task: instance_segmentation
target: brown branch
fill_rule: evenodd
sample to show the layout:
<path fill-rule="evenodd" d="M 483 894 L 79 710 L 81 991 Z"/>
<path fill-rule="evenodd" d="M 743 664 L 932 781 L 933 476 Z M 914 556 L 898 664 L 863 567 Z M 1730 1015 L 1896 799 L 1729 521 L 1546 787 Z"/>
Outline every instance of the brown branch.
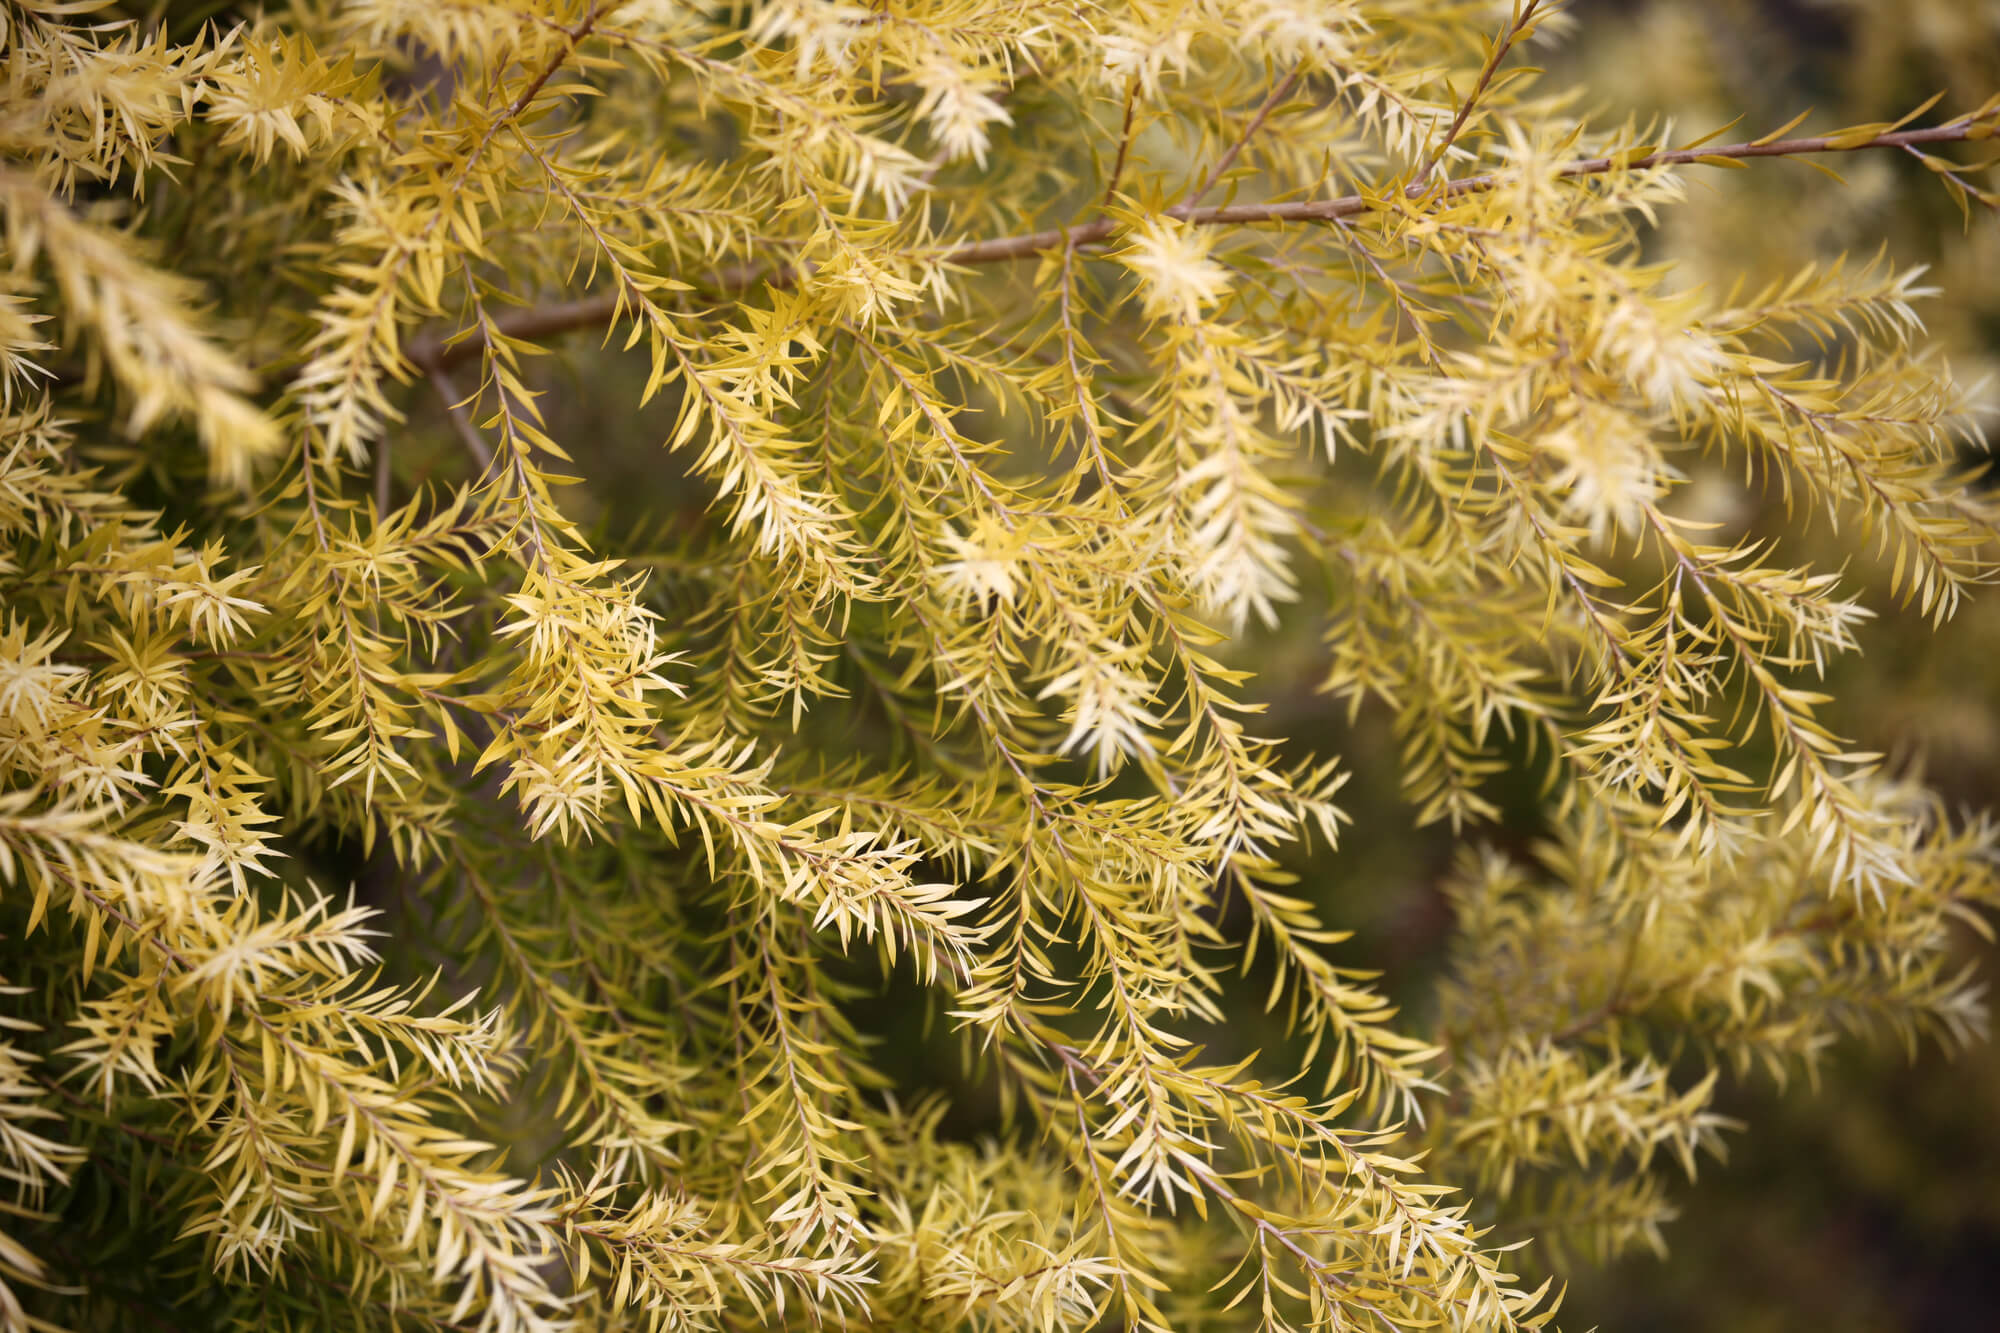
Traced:
<path fill-rule="evenodd" d="M 1195 207 L 1206 196 L 1231 168 L 1274 109 L 1287 98 L 1303 76 L 1303 67 L 1295 68 L 1270 92 L 1236 140 L 1208 171 L 1183 202 L 1183 207 Z"/>
<path fill-rule="evenodd" d="M 1932 164 L 1938 160 L 1930 158 L 1919 149 L 1909 144 L 1903 144 L 1903 150 L 1921 163 L 1929 170 L 1963 191 L 1965 197 L 1973 200 L 1990 210 L 2000 214 L 2000 201 L 1996 201 L 1993 196 L 1980 191 L 1956 171 L 1941 168 Z"/>
<path fill-rule="evenodd" d="M 391 462 L 392 449 L 389 436 L 385 435 L 376 445 L 374 480 L 375 516 L 378 523 L 388 515 L 391 498 L 392 475 Z"/>
<path fill-rule="evenodd" d="M 1135 78 L 1128 81 L 1118 148 L 1113 168 L 1110 174 L 1099 207 L 1107 206 L 1115 196 L 1120 184 L 1133 138 L 1138 83 Z"/>
<path fill-rule="evenodd" d="M 1501 63 L 1536 16 L 1541 0 L 1529 0 L 1524 8 L 1517 8 L 1507 30 L 1496 40 L 1476 81 L 1439 143 L 1415 179 L 1419 182 L 1427 180 L 1449 151 L 1495 76 Z"/>
<path fill-rule="evenodd" d="M 1840 142 L 1840 136 L 1821 136 L 1663 150 L 1628 159 L 1623 154 L 1574 160 L 1556 169 L 1560 179 L 1699 163 L 1715 159 L 1736 160 L 1836 153 L 1968 141 L 1992 121 L 1969 116 L 1937 127 L 1885 133 L 1857 141 Z M 1511 178 L 1505 172 L 1492 172 L 1426 185 L 1419 180 L 1398 193 L 1220 206 L 1174 205 L 1163 214 L 1198 225 L 1249 225 L 1332 221 L 1388 209 L 1400 202 L 1444 203 L 1497 189 Z M 947 265 L 970 265 L 1011 261 L 1058 249 L 1101 244 L 1116 233 L 1118 222 L 1100 217 L 1090 222 L 973 242 L 944 252 L 939 258 Z M 608 322 L 618 307 L 613 293 L 555 305 L 530 308 L 498 321 L 498 329 L 508 336 L 532 339 Z M 797 280 L 796 270 L 787 264 L 771 267 L 741 264 L 717 272 L 707 285 L 714 292 L 742 291 L 760 281 L 787 287 Z M 408 354 L 419 366 L 453 364 L 476 350 L 464 343 L 447 345 L 435 339 L 419 338 Z"/>
<path fill-rule="evenodd" d="M 1942 126 L 1880 135 L 1860 142 L 1836 145 L 1837 135 L 1659 151 L 1629 160 L 1607 156 L 1572 161 L 1557 169 L 1557 177 L 1568 178 L 1693 163 L 1707 159 L 1740 159 L 1789 156 L 1967 140 L 1980 123 L 1969 119 Z M 1332 199 L 1201 207 L 1174 206 L 1164 213 L 1199 225 L 1257 224 L 1302 221 L 1330 221 L 1386 209 L 1394 197 L 1353 194 Z M 1108 218 L 1089 223 L 972 243 L 948 252 L 942 258 L 952 264 L 987 263 L 1025 257 L 1070 244 L 1079 246 L 1100 243 L 1112 236 L 1117 224 Z M 1429 189 L 1415 183 L 1401 192 L 1405 200 L 1418 202 L 1434 194 L 1440 202 L 1491 191 L 1510 179 L 1497 171 L 1448 181 Z"/>
<path fill-rule="evenodd" d="M 465 409 L 468 400 L 459 391 L 450 378 L 440 354 L 433 354 L 429 360 L 417 362 L 425 369 L 430 384 L 448 416 L 455 432 L 480 468 L 482 476 L 492 466 L 494 454 Z M 608 310 L 602 318 L 608 319 L 611 314 Z"/>

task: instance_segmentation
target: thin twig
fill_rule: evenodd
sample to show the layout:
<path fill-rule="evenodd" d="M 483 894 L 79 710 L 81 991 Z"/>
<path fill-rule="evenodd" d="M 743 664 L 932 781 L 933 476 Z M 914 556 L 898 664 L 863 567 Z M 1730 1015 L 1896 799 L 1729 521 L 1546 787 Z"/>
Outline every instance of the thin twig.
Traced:
<path fill-rule="evenodd" d="M 1138 84 L 1136 78 L 1129 80 L 1125 99 L 1123 119 L 1118 150 L 1099 207 L 1108 206 L 1115 195 L 1120 184 L 1132 141 Z"/>
<path fill-rule="evenodd" d="M 1303 71 L 1300 66 L 1295 68 L 1271 91 L 1237 139 L 1213 165 L 1183 202 L 1182 207 L 1191 208 L 1198 205 L 1231 168 L 1274 109 L 1288 97 L 1301 78 Z"/>
<path fill-rule="evenodd" d="M 450 377 L 440 357 L 426 367 L 428 380 L 444 407 L 456 433 L 478 464 L 482 475 L 491 467 L 494 456 L 492 449 L 480 434 L 476 426 L 464 409 L 464 400 Z"/>
<path fill-rule="evenodd" d="M 1530 25 L 1540 6 L 1541 0 L 1528 0 L 1527 4 L 1516 11 L 1508 28 L 1495 42 L 1477 79 L 1439 143 L 1415 179 L 1418 183 L 1427 180 L 1444 159 L 1495 76 L 1500 65 L 1526 28 Z"/>
<path fill-rule="evenodd" d="M 1966 141 L 1991 121 L 1966 117 L 1943 125 L 1881 134 L 1859 141 L 1836 143 L 1837 135 L 1661 150 L 1635 158 L 1604 156 L 1575 160 L 1557 168 L 1556 177 L 1572 178 L 1690 164 L 1713 159 L 1739 160 L 1847 152 Z M 1327 199 L 1214 206 L 1174 205 L 1163 214 L 1199 225 L 1251 225 L 1333 221 L 1417 202 L 1436 204 L 1494 190 L 1512 178 L 1505 172 L 1491 172 L 1427 185 L 1416 181 L 1401 191 L 1377 195 L 1354 194 Z M 1086 223 L 968 243 L 939 256 L 946 265 L 970 265 L 1011 261 L 1064 247 L 1098 245 L 1113 236 L 1119 223 L 1103 217 Z M 577 301 L 526 309 L 497 322 L 500 333 L 530 340 L 609 321 L 616 311 L 615 295 L 607 294 Z M 761 281 L 784 287 L 797 279 L 790 266 L 763 267 L 744 263 L 718 272 L 708 286 L 719 293 L 741 290 Z M 419 338 L 408 353 L 417 364 L 451 365 L 477 350 L 464 343 L 454 344 Z"/>
<path fill-rule="evenodd" d="M 376 444 L 374 486 L 375 508 L 378 521 L 388 514 L 391 495 L 391 452 L 390 437 L 385 434 Z"/>
<path fill-rule="evenodd" d="M 1963 191 L 1965 195 L 1990 210 L 2000 213 L 2000 202 L 1996 202 L 1992 197 L 1983 193 L 1955 171 L 1947 169 L 1939 170 L 1931 166 L 1932 159 L 1911 144 L 1903 144 L 1903 150 L 1931 170 Z"/>

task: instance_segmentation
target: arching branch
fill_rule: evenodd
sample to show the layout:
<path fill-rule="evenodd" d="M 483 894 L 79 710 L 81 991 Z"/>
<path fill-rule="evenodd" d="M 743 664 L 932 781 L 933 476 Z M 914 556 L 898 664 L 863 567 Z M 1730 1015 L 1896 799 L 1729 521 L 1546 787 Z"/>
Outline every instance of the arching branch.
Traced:
<path fill-rule="evenodd" d="M 1983 139 L 2000 131 L 2000 111 L 1986 111 L 1936 126 L 1857 137 L 1850 133 L 1662 150 L 1633 157 L 1621 154 L 1573 160 L 1557 169 L 1558 177 L 1571 178 L 1683 165 L 1862 151 L 1872 149 L 1915 150 L 1920 146 Z M 1347 195 L 1328 199 L 1204 206 L 1189 202 L 1164 209 L 1165 215 L 1203 226 L 1254 225 L 1336 221 L 1401 205 L 1422 207 L 1496 189 L 1510 178 L 1506 172 L 1490 172 L 1429 184 L 1418 181 L 1397 193 Z M 1078 225 L 992 238 L 962 245 L 941 256 L 948 265 L 972 265 L 1005 262 L 1059 249 L 1102 244 L 1117 231 L 1117 220 L 1101 217 Z M 523 309 L 498 321 L 506 336 L 532 340 L 612 321 L 619 303 L 614 293 Z M 786 288 L 798 275 L 789 265 L 738 264 L 716 271 L 702 286 L 716 293 L 740 292 L 763 282 Z M 409 359 L 421 366 L 447 366 L 471 354 L 472 345 L 423 335 L 409 348 Z"/>

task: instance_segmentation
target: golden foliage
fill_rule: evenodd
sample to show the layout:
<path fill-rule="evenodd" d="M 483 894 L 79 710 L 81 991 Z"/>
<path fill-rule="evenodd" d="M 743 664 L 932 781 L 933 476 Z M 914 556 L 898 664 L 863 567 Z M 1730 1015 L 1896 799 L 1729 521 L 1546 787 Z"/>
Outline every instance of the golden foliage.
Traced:
<path fill-rule="evenodd" d="M 1881 257 L 1694 291 L 1642 251 L 1689 170 L 1824 153 L 1906 149 L 1968 209 L 1995 203 L 1981 166 L 1944 155 L 2000 131 L 2000 97 L 1960 115 L 1718 145 L 1588 124 L 1514 58 L 1562 26 L 1552 7 L 1382 0 L 681 5 L 659 0 L 319 0 L 177 20 L 98 0 L 42 1 L 0 15 L 0 910 L 6 921 L 0 1151 L 13 1196 L 0 1246 L 0 1329 L 131 1326 L 134 1306 L 205 1327 L 661 1328 L 1537 1328 L 1557 1304 L 1496 1229 L 1525 1198 L 1550 1257 L 1658 1243 L 1672 1204 L 1651 1168 L 1719 1149 L 1718 1069 L 1804 1070 L 1843 1031 L 1970 1040 L 1985 1014 L 1949 943 L 1996 905 L 1996 840 L 1831 731 L 1810 681 L 1865 634 L 1861 596 L 1772 537 L 1722 537 L 1684 502 L 1697 474 L 1739 471 L 1842 530 L 1936 621 L 1994 576 L 1997 508 L 1968 478 L 1965 400 L 1922 333 L 1918 274 Z M 1325 623 L 1325 690 L 1391 714 L 1419 819 L 1464 827 L 1496 813 L 1489 782 L 1523 746 L 1544 766 L 1556 830 L 1529 864 L 1468 850 L 1455 885 L 1459 951 L 1433 1032 L 1402 1019 L 1340 945 L 1287 860 L 1338 833 L 1343 770 L 1296 754 L 1252 694 L 1244 637 L 1279 621 Z M 865 982 L 901 967 L 1008 1111 L 999 1139 L 960 1142 L 940 1097 L 898 1086 L 856 1014 Z M 636 532 L 572 487 L 607 451 L 564 425 L 601 399 L 667 447 L 638 467 L 709 505 Z M 1294 1042 L 1264 1058 L 1207 1056 L 1198 1030 L 1255 1012 L 1260 990 Z M 564 376 L 543 356 L 583 327 L 608 330 Z M 359 866 L 366 901 L 315 884 Z"/>

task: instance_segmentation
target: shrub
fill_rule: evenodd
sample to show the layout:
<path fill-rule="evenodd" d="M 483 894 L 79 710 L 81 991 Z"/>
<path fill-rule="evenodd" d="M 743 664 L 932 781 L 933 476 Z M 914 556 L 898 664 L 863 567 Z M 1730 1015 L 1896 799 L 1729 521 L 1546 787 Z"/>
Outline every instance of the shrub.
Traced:
<path fill-rule="evenodd" d="M 1720 1072 L 1806 1070 L 1847 1031 L 1965 1042 L 1985 1020 L 1952 938 L 1995 904 L 1995 833 L 1833 732 L 1814 678 L 1866 636 L 1863 594 L 1796 553 L 1815 519 L 1934 622 L 1992 576 L 1997 508 L 1973 481 L 1967 403 L 1919 323 L 1919 273 L 1884 256 L 1694 290 L 1642 248 L 1692 172 L 1849 152 L 1909 156 L 1969 213 L 2000 203 L 1954 149 L 2000 130 L 2000 103 L 1796 137 L 1674 139 L 1658 126 L 1593 127 L 1518 59 L 1554 9 L 1350 0 L 1060 5 L 301 0 L 275 14 L 29 1 L 5 14 L 0 318 L 0 877 L 9 999 L 0 1140 L 12 1189 L 0 1327 L 662 1328 L 839 1324 L 893 1328 L 1520 1328 L 1553 1318 L 1561 1265 L 1661 1241 L 1672 1177 L 1721 1145 Z M 1321 628 L 1319 687 L 1391 722 L 1416 816 L 1463 834 L 1451 976 L 1409 1022 L 1338 952 L 1338 896 L 1300 885 L 1301 850 L 1337 839 L 1346 770 L 1271 714 L 1249 667 L 1276 626 Z M 1481 839 L 1507 771 L 1539 782 L 1546 834 L 1525 850 Z M 1729 532 L 1703 498 L 1732 485 L 1783 498 L 1791 523 Z"/>

